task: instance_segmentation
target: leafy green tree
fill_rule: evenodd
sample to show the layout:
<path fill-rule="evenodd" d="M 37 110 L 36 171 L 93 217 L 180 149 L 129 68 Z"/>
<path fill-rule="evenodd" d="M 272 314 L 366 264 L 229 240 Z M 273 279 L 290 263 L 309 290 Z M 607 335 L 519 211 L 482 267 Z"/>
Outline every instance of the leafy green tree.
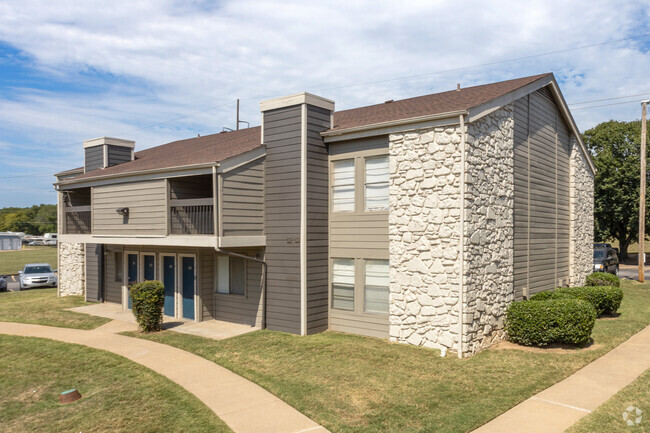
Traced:
<path fill-rule="evenodd" d="M 586 131 L 583 136 L 585 142 L 592 153 L 597 172 L 595 177 L 594 208 L 595 240 L 599 241 L 618 240 L 622 259 L 626 258 L 629 245 L 638 240 L 640 175 L 640 147 L 641 121 L 622 122 L 610 120 Z M 646 196 L 646 234 L 650 228 L 649 220 L 650 210 Z"/>
<path fill-rule="evenodd" d="M 0 209 L 0 231 L 9 231 L 22 232 L 33 235 L 40 235 L 47 232 L 56 232 L 57 228 L 56 205 L 50 205 L 42 204 L 40 205 L 35 205 L 29 208 L 8 208 Z"/>

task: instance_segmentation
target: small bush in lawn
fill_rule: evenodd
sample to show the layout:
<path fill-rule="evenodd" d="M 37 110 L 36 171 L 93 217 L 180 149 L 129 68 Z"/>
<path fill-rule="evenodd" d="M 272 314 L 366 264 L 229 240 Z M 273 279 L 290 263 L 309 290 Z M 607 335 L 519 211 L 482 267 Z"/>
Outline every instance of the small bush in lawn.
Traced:
<path fill-rule="evenodd" d="M 588 286 L 584 287 L 567 287 L 557 288 L 554 293 L 561 295 L 567 295 L 575 298 L 584 300 L 592 304 L 596 310 L 599 316 L 605 313 L 612 314 L 616 312 L 620 306 L 623 297 L 623 293 L 621 289 L 617 287 L 597 286 Z"/>
<path fill-rule="evenodd" d="M 132 310 L 138 324 L 143 332 L 153 332 L 160 331 L 162 328 L 164 297 L 164 285 L 159 281 L 145 281 L 135 284 L 130 287 L 130 295 L 132 303 Z"/>
<path fill-rule="evenodd" d="M 549 291 L 540 292 L 533 295 L 528 299 L 534 301 L 544 301 L 552 299 L 564 299 L 573 297 L 570 294 L 557 292 L 558 291 L 547 290 Z"/>
<path fill-rule="evenodd" d="M 562 343 L 582 346 L 589 342 L 596 317 L 595 308 L 589 303 L 580 299 L 566 298 L 562 299 L 549 299 L 542 302 L 529 301 L 513 302 L 508 308 L 506 314 L 506 330 L 510 341 L 529 346 L 545 346 L 552 343 Z"/>
<path fill-rule="evenodd" d="M 595 272 L 587 276 L 586 281 L 586 286 L 599 286 L 620 287 L 620 280 L 618 276 L 608 273 L 599 272 Z"/>

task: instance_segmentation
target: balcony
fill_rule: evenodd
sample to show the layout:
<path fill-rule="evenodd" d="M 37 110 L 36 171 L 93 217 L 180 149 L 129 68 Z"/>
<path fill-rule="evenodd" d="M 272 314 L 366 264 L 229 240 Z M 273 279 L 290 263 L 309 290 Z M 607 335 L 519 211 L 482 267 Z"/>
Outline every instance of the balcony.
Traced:
<path fill-rule="evenodd" d="M 78 206 L 74 207 L 65 207 L 65 234 L 91 234 L 91 206 Z"/>
<path fill-rule="evenodd" d="M 202 198 L 198 199 L 173 199 L 169 200 L 170 208 L 170 234 L 177 235 L 197 235 L 214 234 L 214 207 L 212 198 Z"/>

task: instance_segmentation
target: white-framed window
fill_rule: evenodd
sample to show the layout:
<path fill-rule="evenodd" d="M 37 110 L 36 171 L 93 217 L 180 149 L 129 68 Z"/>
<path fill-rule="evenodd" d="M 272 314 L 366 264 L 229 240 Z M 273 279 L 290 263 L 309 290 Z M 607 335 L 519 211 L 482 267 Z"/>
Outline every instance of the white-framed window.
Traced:
<path fill-rule="evenodd" d="M 353 311 L 354 309 L 355 270 L 355 260 L 346 258 L 335 258 L 332 263 L 332 308 L 337 309 Z"/>
<path fill-rule="evenodd" d="M 366 259 L 365 264 L 364 305 L 364 312 L 388 314 L 389 312 L 389 260 L 374 260 Z"/>
<path fill-rule="evenodd" d="M 389 159 L 388 155 L 373 157 L 367 157 L 365 160 L 365 211 L 383 210 L 387 210 L 389 206 Z"/>
<path fill-rule="evenodd" d="M 246 285 L 246 260 L 238 257 L 223 256 L 217 256 L 217 293 L 228 294 L 245 295 Z"/>
<path fill-rule="evenodd" d="M 333 162 L 332 175 L 332 212 L 353 212 L 355 209 L 355 166 L 354 159 L 347 159 Z"/>

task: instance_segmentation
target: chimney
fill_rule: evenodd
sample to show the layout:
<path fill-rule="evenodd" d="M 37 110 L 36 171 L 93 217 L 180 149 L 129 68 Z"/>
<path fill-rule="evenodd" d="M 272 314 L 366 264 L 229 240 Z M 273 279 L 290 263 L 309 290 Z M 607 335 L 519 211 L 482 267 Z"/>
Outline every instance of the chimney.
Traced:
<path fill-rule="evenodd" d="M 94 171 L 92 170 L 102 169 L 122 163 L 130 161 L 134 159 L 134 152 L 135 142 L 133 141 L 108 137 L 102 137 L 84 141 L 83 144 L 85 156 L 84 163 L 84 172 Z"/>

